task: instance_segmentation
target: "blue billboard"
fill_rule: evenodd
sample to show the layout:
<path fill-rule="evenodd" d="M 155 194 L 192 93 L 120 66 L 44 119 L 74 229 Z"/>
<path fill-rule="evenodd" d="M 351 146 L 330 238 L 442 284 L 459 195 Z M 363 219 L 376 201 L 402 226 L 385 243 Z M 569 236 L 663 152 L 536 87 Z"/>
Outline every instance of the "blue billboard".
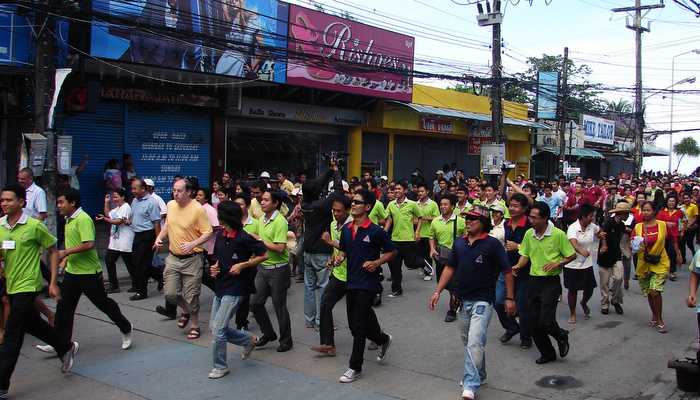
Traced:
<path fill-rule="evenodd" d="M 537 119 L 553 120 L 557 119 L 558 99 L 559 72 L 539 71 L 538 73 L 537 96 Z"/>
<path fill-rule="evenodd" d="M 0 5 L 0 65 L 6 65 L 22 67 L 27 67 L 32 65 L 33 61 L 33 46 L 31 24 L 31 20 L 24 16 L 17 15 L 15 6 L 9 5 Z"/>
<path fill-rule="evenodd" d="M 193 71 L 284 83 L 286 79 L 288 4 L 274 0 L 93 0 L 93 10 L 97 16 L 92 26 L 90 52 L 92 56 L 126 62 Z"/>

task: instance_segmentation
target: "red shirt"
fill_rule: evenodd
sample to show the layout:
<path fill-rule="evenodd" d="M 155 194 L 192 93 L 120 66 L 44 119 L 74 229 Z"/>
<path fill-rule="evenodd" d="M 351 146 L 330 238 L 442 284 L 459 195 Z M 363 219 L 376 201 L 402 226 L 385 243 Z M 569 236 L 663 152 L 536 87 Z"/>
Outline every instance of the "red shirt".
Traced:
<path fill-rule="evenodd" d="M 634 218 L 634 222 L 635 224 L 640 223 L 644 220 L 643 219 L 641 212 L 641 210 L 639 207 L 635 207 L 631 209 L 631 212 Z"/>
<path fill-rule="evenodd" d="M 574 195 L 568 197 L 565 207 L 566 221 L 573 221 L 577 219 L 580 211 L 580 206 L 584 204 L 593 204 L 590 198 L 584 194 L 578 198 Z"/>
<path fill-rule="evenodd" d="M 672 223 L 674 225 L 667 224 L 669 235 L 672 239 L 676 240 L 679 235 L 679 223 L 683 217 L 683 213 L 681 210 L 677 209 L 670 211 L 666 208 L 658 212 L 657 219 L 659 220 Z"/>
<path fill-rule="evenodd" d="M 603 190 L 599 187 L 595 185 L 591 187 L 584 187 L 583 191 L 584 195 L 585 196 L 589 198 L 590 204 L 594 205 L 598 203 L 604 195 L 604 194 Z"/>
<path fill-rule="evenodd" d="M 642 233 L 644 241 L 645 246 L 648 250 L 655 244 L 658 239 L 658 225 L 654 225 L 653 227 L 649 227 L 643 226 L 642 229 Z"/>

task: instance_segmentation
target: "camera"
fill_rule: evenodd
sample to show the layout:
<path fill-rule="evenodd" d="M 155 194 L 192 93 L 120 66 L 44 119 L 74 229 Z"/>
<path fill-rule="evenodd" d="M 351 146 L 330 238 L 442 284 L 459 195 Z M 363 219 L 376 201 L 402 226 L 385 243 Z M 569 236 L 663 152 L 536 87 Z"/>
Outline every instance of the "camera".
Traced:
<path fill-rule="evenodd" d="M 503 171 L 507 171 L 515 169 L 516 167 L 515 163 L 508 161 L 504 161 L 502 165 L 502 169 Z"/>

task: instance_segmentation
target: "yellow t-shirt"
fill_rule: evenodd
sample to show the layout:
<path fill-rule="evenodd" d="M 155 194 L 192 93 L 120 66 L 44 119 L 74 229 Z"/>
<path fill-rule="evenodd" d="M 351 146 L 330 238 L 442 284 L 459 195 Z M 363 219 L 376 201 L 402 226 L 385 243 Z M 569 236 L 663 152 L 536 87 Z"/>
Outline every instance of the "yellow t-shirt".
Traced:
<path fill-rule="evenodd" d="M 193 200 L 185 207 L 181 207 L 174 199 L 167 203 L 167 231 L 169 243 L 169 251 L 174 254 L 179 255 L 183 255 L 187 254 L 182 251 L 180 247 L 184 243 L 193 241 L 197 239 L 202 235 L 206 233 L 211 233 L 213 230 L 208 218 L 206 212 L 198 202 Z M 203 247 L 195 247 L 194 252 L 200 252 L 204 251 Z"/>
<path fill-rule="evenodd" d="M 280 184 L 280 189 L 288 193 L 286 194 L 291 194 L 294 189 L 295 188 L 293 183 L 287 179 L 286 178 L 284 182 Z"/>
<path fill-rule="evenodd" d="M 658 234 L 657 239 L 653 246 L 646 251 L 651 255 L 662 255 L 659 264 L 652 264 L 648 263 L 644 260 L 645 246 L 643 243 L 637 255 L 637 262 L 636 272 L 638 277 L 644 277 L 649 271 L 658 274 L 668 274 L 670 270 L 670 258 L 669 258 L 665 248 L 665 243 L 667 236 L 667 225 L 662 221 L 657 221 L 657 226 Z M 643 223 L 636 223 L 634 230 L 634 236 L 643 237 Z"/>

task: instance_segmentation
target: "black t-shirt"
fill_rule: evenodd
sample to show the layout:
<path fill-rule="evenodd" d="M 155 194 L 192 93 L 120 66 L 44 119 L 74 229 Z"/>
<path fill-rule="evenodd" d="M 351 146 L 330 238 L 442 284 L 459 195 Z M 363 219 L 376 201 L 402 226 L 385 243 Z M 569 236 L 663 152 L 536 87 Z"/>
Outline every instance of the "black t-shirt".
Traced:
<path fill-rule="evenodd" d="M 462 300 L 471 301 L 485 301 L 491 304 L 495 304 L 495 289 L 499 274 L 510 271 L 511 267 L 504 248 L 500 241 L 490 236 L 485 236 L 484 238 L 478 239 L 470 245 L 467 239 L 463 237 L 458 238 L 455 242 L 447 264 L 457 270 L 453 279 L 457 294 Z"/>
<path fill-rule="evenodd" d="M 226 295 L 235 296 L 244 296 L 255 292 L 254 281 L 256 267 L 247 268 L 243 269 L 239 275 L 233 276 L 228 273 L 233 265 L 249 260 L 252 256 L 259 256 L 266 253 L 266 247 L 262 242 L 254 238 L 243 230 L 237 231 L 234 238 L 226 236 L 223 230 L 218 232 L 217 231 L 214 248 L 214 255 L 219 264 L 220 272 L 215 281 L 215 293 L 218 298 Z"/>
<path fill-rule="evenodd" d="M 521 243 L 527 231 L 531 226 L 527 217 L 528 216 L 522 216 L 523 220 L 516 225 L 511 224 L 512 220 L 508 220 L 504 223 L 505 235 L 505 241 L 512 241 L 519 244 Z M 527 265 L 519 271 L 516 277 L 516 281 L 527 280 L 529 276 L 530 262 L 528 261 Z M 515 265 L 518 263 L 520 256 L 518 250 L 506 252 L 511 266 Z"/>
<path fill-rule="evenodd" d="M 617 222 L 614 218 L 609 218 L 602 224 L 602 229 L 606 234 L 606 241 L 608 249 L 604 254 L 599 252 L 598 259 L 598 265 L 602 267 L 612 267 L 616 262 L 621 260 L 621 241 L 626 229 L 624 221 Z"/>

